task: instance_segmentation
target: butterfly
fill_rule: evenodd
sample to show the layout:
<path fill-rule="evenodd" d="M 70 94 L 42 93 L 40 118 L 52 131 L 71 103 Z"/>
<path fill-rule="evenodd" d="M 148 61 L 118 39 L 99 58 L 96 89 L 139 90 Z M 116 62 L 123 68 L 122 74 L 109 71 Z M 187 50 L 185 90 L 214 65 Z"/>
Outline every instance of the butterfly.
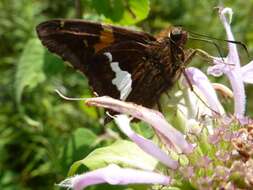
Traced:
<path fill-rule="evenodd" d="M 154 107 L 159 101 L 161 94 L 169 90 L 178 79 L 182 73 L 182 69 L 185 64 L 185 59 L 184 47 L 187 41 L 188 33 L 179 27 L 170 28 L 167 32 L 162 34 L 158 38 L 147 33 L 136 31 L 121 27 L 80 20 L 55 19 L 43 22 L 36 27 L 38 36 L 44 46 L 50 51 L 58 55 L 64 60 L 70 63 L 76 69 L 82 72 L 87 78 L 94 93 L 101 97 L 105 95 L 125 101 L 132 102 L 150 108 Z"/>

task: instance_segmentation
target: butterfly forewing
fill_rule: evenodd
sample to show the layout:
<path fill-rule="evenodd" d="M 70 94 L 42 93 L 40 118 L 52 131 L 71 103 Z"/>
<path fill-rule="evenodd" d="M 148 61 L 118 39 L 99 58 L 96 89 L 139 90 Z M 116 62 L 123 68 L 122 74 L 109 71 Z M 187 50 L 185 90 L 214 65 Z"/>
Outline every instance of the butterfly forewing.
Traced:
<path fill-rule="evenodd" d="M 164 40 L 159 39 L 158 41 L 152 36 L 143 32 L 138 32 L 119 27 L 84 21 L 76 20 L 63 20 L 60 19 L 43 22 L 37 28 L 37 32 L 39 37 L 43 44 L 52 52 L 57 54 L 65 60 L 71 63 L 73 67 L 81 71 L 87 76 L 90 85 L 98 95 L 106 95 L 123 100 L 134 102 L 151 108 L 158 100 L 161 94 L 170 87 L 177 77 L 178 67 L 173 65 L 179 63 L 178 56 L 173 54 L 174 50 L 182 50 L 174 43 L 171 42 L 167 36 Z"/>
<path fill-rule="evenodd" d="M 103 49 L 113 44 L 116 44 L 123 41 L 128 41 L 130 40 L 145 43 L 148 41 L 156 40 L 152 36 L 142 32 L 137 32 L 121 28 L 108 25 L 104 25 L 97 23 L 90 22 L 77 20 L 63 20 L 59 19 L 57 20 L 52 20 L 44 22 L 37 26 L 37 32 L 39 37 L 44 45 L 51 51 L 59 55 L 65 60 L 69 62 L 76 68 L 80 70 L 85 73 L 87 66 L 94 54 Z"/>

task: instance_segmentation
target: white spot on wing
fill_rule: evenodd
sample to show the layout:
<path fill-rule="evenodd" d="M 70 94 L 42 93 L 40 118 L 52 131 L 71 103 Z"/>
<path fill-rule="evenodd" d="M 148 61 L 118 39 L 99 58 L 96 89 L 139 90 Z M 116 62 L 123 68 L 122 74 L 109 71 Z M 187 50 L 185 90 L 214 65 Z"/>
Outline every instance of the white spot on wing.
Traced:
<path fill-rule="evenodd" d="M 122 100 L 126 100 L 126 99 L 132 90 L 132 83 L 131 74 L 126 71 L 121 70 L 121 69 L 118 62 L 112 62 L 112 54 L 108 52 L 105 52 L 104 55 L 106 55 L 108 58 L 110 62 L 110 65 L 112 69 L 112 71 L 114 71 L 116 75 L 114 79 L 112 80 L 112 84 L 114 84 L 120 92 L 120 99 Z"/>
<path fill-rule="evenodd" d="M 112 54 L 109 52 L 105 52 L 104 54 L 108 59 L 111 64 L 112 61 Z"/>
<path fill-rule="evenodd" d="M 132 83 L 131 74 L 130 74 L 126 71 L 121 70 L 118 62 L 111 62 L 111 67 L 114 72 L 115 72 L 116 76 L 112 81 L 113 84 L 116 85 L 117 88 L 120 92 L 120 99 L 122 100 L 126 100 L 126 99 L 130 93 L 132 89 Z"/>

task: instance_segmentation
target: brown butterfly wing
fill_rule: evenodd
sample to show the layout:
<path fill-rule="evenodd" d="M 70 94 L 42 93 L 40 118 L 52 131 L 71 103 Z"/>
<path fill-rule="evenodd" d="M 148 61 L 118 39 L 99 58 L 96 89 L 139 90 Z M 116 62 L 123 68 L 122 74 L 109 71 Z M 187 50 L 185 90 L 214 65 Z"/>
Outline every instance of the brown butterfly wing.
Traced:
<path fill-rule="evenodd" d="M 36 29 L 39 37 L 43 45 L 47 47 L 51 52 L 55 53 L 61 57 L 66 61 L 70 62 L 73 67 L 81 71 L 86 74 L 87 67 L 94 55 L 101 50 L 107 47 L 120 42 L 129 41 L 134 41 L 142 43 L 146 43 L 150 41 L 155 41 L 155 38 L 148 34 L 143 32 L 138 32 L 119 27 L 118 27 L 80 20 L 75 20 L 57 19 L 44 22 L 38 25 Z"/>
<path fill-rule="evenodd" d="M 151 108 L 157 101 L 162 93 L 170 87 L 176 78 L 176 72 L 179 70 L 173 64 L 178 65 L 171 47 L 174 46 L 169 41 L 159 42 L 152 36 L 143 32 L 138 32 L 123 28 L 108 25 L 78 20 L 65 20 L 59 19 L 44 22 L 37 26 L 37 31 L 38 35 L 43 44 L 52 52 L 57 54 L 65 60 L 71 63 L 73 67 L 81 71 L 86 75 L 93 90 L 99 95 L 107 95 L 112 97 L 137 103 Z M 130 83 L 120 82 L 118 75 L 123 72 L 123 76 L 127 76 Z M 116 64 L 118 71 L 113 70 Z M 122 93 L 125 89 L 128 93 Z M 130 85 L 131 88 L 126 88 Z"/>
<path fill-rule="evenodd" d="M 159 65 L 161 65 L 160 58 L 155 60 L 155 56 L 162 52 L 160 48 L 153 45 L 148 45 L 133 41 L 128 41 L 116 44 L 115 44 L 104 49 L 95 55 L 94 58 L 88 68 L 87 75 L 89 79 L 90 84 L 96 92 L 100 95 L 108 95 L 115 98 L 122 99 L 121 96 L 122 90 L 117 89 L 117 85 L 113 84 L 113 80 L 117 77 L 116 73 L 112 71 L 111 63 L 118 63 L 120 70 L 128 73 L 131 78 L 131 89 L 128 95 L 123 100 L 129 101 L 138 104 L 143 105 L 147 107 L 153 107 L 162 92 L 167 89 L 171 84 L 167 82 L 164 76 L 167 73 L 163 73 L 163 69 L 161 69 Z M 110 54 L 111 60 L 107 57 L 108 52 Z M 124 84 L 126 87 L 128 83 Z"/>
<path fill-rule="evenodd" d="M 95 92 L 100 95 L 108 95 L 115 98 L 120 98 L 121 91 L 118 89 L 116 84 L 113 84 L 113 80 L 117 77 L 116 73 L 113 69 L 111 64 L 114 63 L 118 64 L 119 70 L 128 74 L 132 82 L 131 86 L 131 90 L 129 96 L 131 96 L 133 90 L 137 87 L 136 85 L 141 82 L 142 75 L 145 75 L 145 65 L 149 50 L 148 51 L 149 46 L 133 41 L 126 41 L 128 42 L 123 42 L 109 46 L 109 47 L 105 48 L 94 56 L 93 59 L 89 65 L 87 71 L 87 75 L 89 80 L 90 86 L 92 86 Z M 127 98 L 127 100 L 132 101 L 137 103 L 137 100 Z M 111 56 L 111 60 L 110 60 L 106 54 L 108 54 Z"/>

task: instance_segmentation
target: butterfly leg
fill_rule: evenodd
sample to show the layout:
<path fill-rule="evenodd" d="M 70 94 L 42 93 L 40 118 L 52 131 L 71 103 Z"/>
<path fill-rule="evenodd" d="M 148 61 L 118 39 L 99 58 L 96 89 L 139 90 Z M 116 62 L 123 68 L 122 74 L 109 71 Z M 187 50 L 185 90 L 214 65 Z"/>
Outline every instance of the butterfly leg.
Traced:
<path fill-rule="evenodd" d="M 189 64 L 195 56 L 197 56 L 207 61 L 207 62 L 211 62 L 212 61 L 214 57 L 210 55 L 206 52 L 200 49 L 191 49 L 186 58 L 185 57 L 184 66 L 185 66 Z"/>
<path fill-rule="evenodd" d="M 214 57 L 210 55 L 206 52 L 200 49 L 189 49 L 185 51 L 184 52 L 181 48 L 177 49 L 182 52 L 184 61 L 179 60 L 181 59 L 177 59 L 177 61 L 182 62 L 183 62 L 182 67 L 183 71 L 187 65 L 192 61 L 195 56 L 198 56 L 203 59 L 207 61 L 208 62 L 213 62 L 211 61 L 215 58 Z"/>

